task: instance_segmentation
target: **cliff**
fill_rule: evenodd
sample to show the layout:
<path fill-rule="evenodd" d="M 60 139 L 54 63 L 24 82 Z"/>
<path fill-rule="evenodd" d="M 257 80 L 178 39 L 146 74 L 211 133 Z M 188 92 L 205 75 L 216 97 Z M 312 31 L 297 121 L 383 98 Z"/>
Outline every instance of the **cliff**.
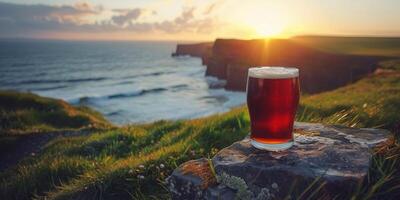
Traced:
<path fill-rule="evenodd" d="M 211 42 L 204 42 L 206 43 L 188 44 L 178 44 L 175 52 L 171 54 L 173 55 L 171 56 L 182 56 L 187 55 L 195 57 L 199 57 L 201 58 L 204 54 L 205 56 L 206 51 L 209 51 L 212 47 L 213 43 Z"/>
<path fill-rule="evenodd" d="M 325 52 L 304 46 L 289 39 L 255 40 L 217 39 L 214 44 L 210 55 L 204 64 L 207 65 L 206 75 L 213 76 L 227 80 L 226 88 L 230 90 L 235 90 L 244 91 L 246 86 L 247 70 L 250 66 L 292 66 L 300 68 L 300 79 L 302 91 L 308 93 L 315 93 L 334 89 L 352 82 L 367 74 L 371 73 L 377 68 L 376 64 L 379 58 L 368 56 L 344 55 Z"/>

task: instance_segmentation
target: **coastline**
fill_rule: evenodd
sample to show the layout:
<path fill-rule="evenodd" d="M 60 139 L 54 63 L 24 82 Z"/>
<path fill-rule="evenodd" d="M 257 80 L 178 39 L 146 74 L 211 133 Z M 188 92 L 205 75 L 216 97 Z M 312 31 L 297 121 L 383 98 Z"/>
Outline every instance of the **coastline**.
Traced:
<path fill-rule="evenodd" d="M 224 113 L 196 119 L 172 121 L 158 121 L 153 123 L 126 125 L 126 126 L 91 129 L 83 135 L 67 135 L 54 138 L 43 146 L 38 146 L 38 151 L 30 152 L 16 165 L 0 173 L 0 199 L 28 199 L 38 195 L 51 199 L 64 198 L 91 198 L 100 192 L 105 195 L 114 194 L 103 198 L 114 198 L 117 194 L 119 199 L 132 198 L 130 194 L 141 193 L 137 198 L 156 194 L 156 198 L 168 198 L 169 192 L 164 189 L 165 180 L 177 166 L 187 161 L 204 157 L 212 157 L 221 149 L 245 137 L 249 131 L 249 119 L 246 108 L 243 106 Z M 374 127 L 386 124 L 382 127 L 396 132 L 400 98 L 397 94 L 400 90 L 398 83 L 399 72 L 383 70 L 355 83 L 332 91 L 313 95 L 302 96 L 296 120 L 306 122 L 317 122 L 327 124 L 335 124 L 353 127 Z M 43 102 L 46 108 L 50 108 L 53 103 L 61 101 L 35 96 L 35 98 L 18 103 L 19 108 L 13 111 L 22 111 L 26 106 L 28 102 Z M 398 148 L 388 145 L 389 152 L 382 152 L 383 159 L 390 161 L 393 156 L 397 156 Z M 364 186 L 367 190 L 375 187 L 374 178 Z M 39 130 L 47 126 L 42 126 L 34 119 L 33 124 Z M 43 130 L 39 135 L 53 135 L 54 132 Z M 16 93 L 14 97 L 20 98 L 32 95 Z M 10 152 L 16 146 L 8 140 Z M 2 117 L 14 121 L 11 117 L 12 112 Z M 37 107 L 38 111 L 46 113 L 51 111 Z M 24 119 L 32 119 L 33 115 L 27 114 Z M 31 134 L 19 137 L 31 137 Z M 63 102 L 59 104 L 65 106 Z"/>
<path fill-rule="evenodd" d="M 369 54 L 370 50 L 367 42 L 361 40 L 354 42 L 360 50 L 357 54 L 349 53 L 347 49 L 338 47 L 328 43 L 335 39 L 337 43 L 344 43 L 349 38 L 339 37 L 311 37 L 298 37 L 287 39 L 271 39 L 267 40 L 261 39 L 247 40 L 225 39 L 216 39 L 211 48 L 209 43 L 187 44 L 182 45 L 178 44 L 175 53 L 171 56 L 187 55 L 202 58 L 202 64 L 206 66 L 206 76 L 213 76 L 226 81 L 225 89 L 236 91 L 245 91 L 247 76 L 247 69 L 256 66 L 294 66 L 300 69 L 300 80 L 303 93 L 312 94 L 328 91 L 353 83 L 360 79 L 373 73 L 379 67 L 380 62 L 400 57 L 400 54 L 396 53 L 386 55 L 378 52 L 378 46 L 375 50 L 376 54 Z M 386 42 L 384 38 L 373 38 L 375 43 Z M 332 49 L 336 48 L 336 50 L 326 51 L 320 49 L 317 45 L 323 45 L 327 49 Z M 400 39 L 394 41 L 400 43 Z M 388 49 L 391 50 L 389 45 Z"/>
<path fill-rule="evenodd" d="M 128 42 L 124 43 L 98 42 L 71 42 L 67 41 L 51 42 L 44 41 L 38 42 L 28 42 L 16 43 L 10 42 L 6 45 L 1 45 L 0 50 L 4 50 L 4 59 L 0 59 L 1 73 L 4 75 L 0 81 L 0 89 L 9 89 L 24 92 L 28 91 L 43 96 L 61 99 L 75 105 L 81 105 L 88 106 L 97 110 L 114 123 L 119 124 L 151 122 L 166 119 L 172 120 L 193 118 L 226 111 L 230 108 L 244 103 L 244 98 L 239 94 L 221 89 L 220 81 L 204 77 L 205 69 L 201 64 L 201 60 L 193 57 L 171 58 L 171 53 L 177 45 L 173 42 Z M 240 103 L 236 99 L 241 99 Z"/>
<path fill-rule="evenodd" d="M 1 153 L 7 153 L 15 160 L 0 162 L 8 162 L 7 169 L 0 171 L 0 199 L 29 199 L 33 198 L 54 199 L 91 199 L 99 197 L 106 199 L 142 199 L 147 198 L 166 199 L 171 198 L 170 193 L 166 188 L 166 178 L 179 166 L 187 161 L 202 158 L 212 158 L 222 149 L 246 137 L 249 132 L 250 120 L 245 106 L 239 106 L 227 112 L 194 119 L 176 120 L 161 120 L 156 122 L 131 124 L 117 126 L 104 119 L 103 115 L 87 107 L 71 105 L 61 100 L 43 97 L 34 94 L 15 92 L 0 92 L 0 110 L 1 130 L 0 141 Z M 380 150 L 371 159 L 370 179 L 364 181 L 359 190 L 351 194 L 354 197 L 362 197 L 393 199 L 398 196 L 398 188 L 393 184 L 400 180 L 394 175 L 398 173 L 399 156 L 400 149 L 398 145 L 400 102 L 400 86 L 399 82 L 400 72 L 400 59 L 381 62 L 381 68 L 368 75 L 362 76 L 359 80 L 339 88 L 315 94 L 302 94 L 295 121 L 318 123 L 341 126 L 363 128 L 383 128 L 392 131 L 394 137 L 377 150 Z M 298 192 L 294 191 L 289 194 L 294 198 L 303 196 L 303 191 Z M 393 189 L 394 193 L 387 193 L 386 189 Z M 204 74 L 199 72 L 198 77 L 204 78 Z M 7 159 L 4 155 L 0 159 Z"/>

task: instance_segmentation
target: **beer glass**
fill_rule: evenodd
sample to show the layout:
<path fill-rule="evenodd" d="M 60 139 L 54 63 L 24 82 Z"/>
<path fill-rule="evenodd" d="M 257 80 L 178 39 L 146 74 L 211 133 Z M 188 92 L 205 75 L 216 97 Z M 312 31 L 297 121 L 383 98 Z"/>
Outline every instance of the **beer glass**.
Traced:
<path fill-rule="evenodd" d="M 247 92 L 247 103 L 249 111 L 251 124 L 251 143 L 255 148 L 276 151 L 282 150 L 290 148 L 293 144 L 293 128 L 295 116 L 299 100 L 299 95 L 300 91 L 299 84 L 299 71 L 297 68 L 287 67 L 254 67 L 248 69 Z"/>

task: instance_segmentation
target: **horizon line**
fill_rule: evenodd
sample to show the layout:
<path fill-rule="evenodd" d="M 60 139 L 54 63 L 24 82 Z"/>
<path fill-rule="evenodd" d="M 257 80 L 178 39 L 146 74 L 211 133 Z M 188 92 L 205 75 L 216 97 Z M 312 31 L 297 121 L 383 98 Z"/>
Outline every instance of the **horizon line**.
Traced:
<path fill-rule="evenodd" d="M 287 39 L 303 37 L 327 37 L 350 38 L 373 38 L 400 39 L 400 35 L 395 35 L 397 36 L 391 35 L 362 35 L 340 34 L 302 34 L 298 35 L 294 35 L 286 38 L 282 37 L 264 37 L 244 38 L 236 37 L 238 38 L 230 37 L 217 37 L 213 39 L 207 40 L 198 39 L 200 40 L 192 39 L 187 39 L 189 40 L 181 39 L 177 40 L 171 39 L 164 39 L 166 40 L 160 39 L 85 39 L 73 38 L 69 39 L 63 38 L 48 38 L 26 37 L 0 37 L 0 40 L 36 40 L 41 41 L 39 40 L 46 41 L 84 41 L 91 42 L 89 41 L 96 42 L 186 42 L 213 42 L 218 39 L 237 39 L 242 40 L 265 39 Z"/>

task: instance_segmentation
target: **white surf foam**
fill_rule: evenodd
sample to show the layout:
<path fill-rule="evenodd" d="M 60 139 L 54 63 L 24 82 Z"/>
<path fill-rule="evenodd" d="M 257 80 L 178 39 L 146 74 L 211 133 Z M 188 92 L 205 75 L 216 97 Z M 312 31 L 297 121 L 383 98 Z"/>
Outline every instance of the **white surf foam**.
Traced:
<path fill-rule="evenodd" d="M 265 66 L 261 67 L 255 67 L 249 68 L 248 73 L 249 77 L 259 78 L 272 79 L 280 79 L 298 77 L 299 75 L 299 71 L 297 68 L 289 67 L 274 67 Z"/>

